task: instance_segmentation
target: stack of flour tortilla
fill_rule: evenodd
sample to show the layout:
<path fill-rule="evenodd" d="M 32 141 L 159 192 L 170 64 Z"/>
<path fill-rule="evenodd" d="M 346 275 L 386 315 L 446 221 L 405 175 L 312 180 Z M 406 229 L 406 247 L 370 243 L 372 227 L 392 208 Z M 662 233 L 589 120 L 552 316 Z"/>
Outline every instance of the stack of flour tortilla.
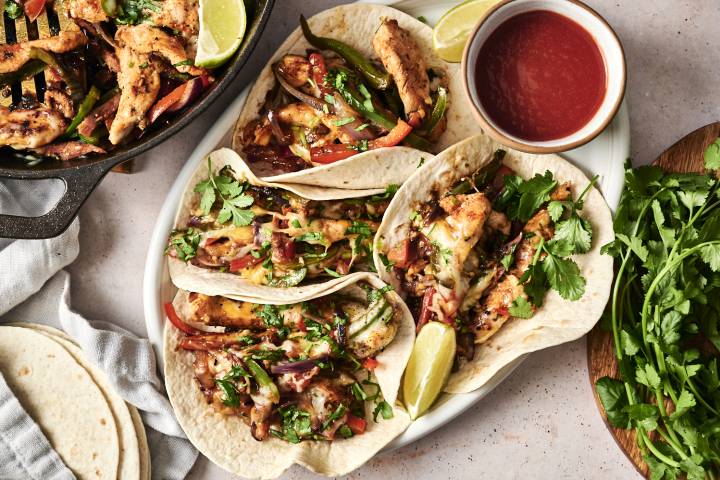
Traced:
<path fill-rule="evenodd" d="M 78 479 L 96 479 L 143 480 L 150 479 L 150 458 L 145 430 L 138 411 L 122 399 L 112 387 L 105 373 L 89 362 L 80 348 L 72 339 L 59 330 L 42 325 L 24 323 L 0 327 L 0 371 L 11 389 L 27 413 L 33 418 L 62 460 Z"/>

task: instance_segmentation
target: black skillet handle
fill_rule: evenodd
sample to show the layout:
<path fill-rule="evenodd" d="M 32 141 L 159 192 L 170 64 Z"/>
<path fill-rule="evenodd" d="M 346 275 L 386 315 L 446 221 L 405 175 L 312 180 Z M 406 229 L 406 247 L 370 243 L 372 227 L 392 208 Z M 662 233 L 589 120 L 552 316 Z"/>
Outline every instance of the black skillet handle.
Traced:
<path fill-rule="evenodd" d="M 117 162 L 110 162 L 106 161 L 85 165 L 81 167 L 45 172 L 38 170 L 31 175 L 10 175 L 0 172 L 0 177 L 15 178 L 47 179 L 54 178 L 62 180 L 65 185 L 65 191 L 56 205 L 50 211 L 43 215 L 35 217 L 28 217 L 4 214 L 0 214 L 0 238 L 35 239 L 42 239 L 54 237 L 64 232 L 69 226 L 83 204 L 100 181 Z"/>

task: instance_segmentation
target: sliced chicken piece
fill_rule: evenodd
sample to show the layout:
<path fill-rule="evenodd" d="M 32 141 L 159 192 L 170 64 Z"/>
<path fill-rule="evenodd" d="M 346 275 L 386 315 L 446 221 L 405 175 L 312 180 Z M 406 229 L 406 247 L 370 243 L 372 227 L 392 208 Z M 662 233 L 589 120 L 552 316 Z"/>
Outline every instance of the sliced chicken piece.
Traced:
<path fill-rule="evenodd" d="M 116 42 L 120 45 L 131 49 L 141 54 L 146 55 L 155 54 L 166 59 L 171 64 L 179 71 L 183 73 L 188 73 L 194 76 L 198 76 L 207 73 L 205 69 L 199 68 L 192 65 L 192 60 L 186 52 L 183 45 L 179 39 L 166 33 L 159 28 L 146 24 L 142 24 L 134 26 L 122 26 L 118 28 L 115 37 Z M 191 64 L 182 64 L 189 61 Z M 122 61 L 121 68 L 123 68 Z"/>
<path fill-rule="evenodd" d="M 110 20 L 102 7 L 100 0 L 66 0 L 65 4 L 67 16 L 73 19 L 80 19 L 92 23 L 97 23 Z"/>
<path fill-rule="evenodd" d="M 199 32 L 199 4 L 198 0 L 162 0 L 160 11 L 148 11 L 151 20 L 155 25 L 169 28 L 178 32 L 187 39 L 197 36 Z"/>
<path fill-rule="evenodd" d="M 52 110 L 60 112 L 65 118 L 70 119 L 74 116 L 74 107 L 71 98 L 62 90 L 61 90 L 59 85 L 55 85 L 46 89 L 44 103 Z"/>
<path fill-rule="evenodd" d="M 37 148 L 33 150 L 33 151 L 42 155 L 58 158 L 60 160 L 65 161 L 93 153 L 101 154 L 106 153 L 105 150 L 97 146 L 79 141 L 68 141 L 70 142 L 57 143 Z"/>
<path fill-rule="evenodd" d="M 373 47 L 387 71 L 393 78 L 397 86 L 399 95 L 402 101 L 408 122 L 412 127 L 419 127 L 428 116 L 432 105 L 432 100 L 430 96 L 430 83 L 427 71 L 427 66 L 418 46 L 410 33 L 399 26 L 396 20 L 386 20 L 379 27 L 372 41 Z"/>
<path fill-rule="evenodd" d="M 515 300 L 519 297 L 527 298 L 524 292 L 523 286 L 519 283 L 519 279 L 514 275 L 508 273 L 488 295 L 485 300 L 478 316 L 475 331 L 475 343 L 478 344 L 485 342 L 500 329 L 505 322 L 510 319 L 509 309 Z"/>
<path fill-rule="evenodd" d="M 234 300 L 220 296 L 210 296 L 194 292 L 189 293 L 190 309 L 190 321 L 215 326 L 223 326 L 243 328 L 264 328 L 264 322 L 257 316 L 258 305 L 253 303 Z"/>
<path fill-rule="evenodd" d="M 301 87 L 307 83 L 310 77 L 312 68 L 311 65 L 306 57 L 301 55 L 288 54 L 281 58 L 277 65 L 278 70 L 291 86 L 298 88 Z"/>
<path fill-rule="evenodd" d="M 78 47 L 86 44 L 88 40 L 84 33 L 79 30 L 67 30 L 59 33 L 59 35 L 43 39 L 29 41 L 20 43 L 0 45 L 0 73 L 6 73 L 15 72 L 31 59 L 31 49 L 36 48 L 55 53 L 66 53 Z"/>
<path fill-rule="evenodd" d="M 54 140 L 65 131 L 68 121 L 61 113 L 44 106 L 34 109 L 23 109 L 11 110 L 0 106 L 0 145 L 9 146 L 16 149 L 35 148 L 46 145 Z"/>
<path fill-rule="evenodd" d="M 117 111 L 114 119 L 109 130 L 109 139 L 112 144 L 117 144 L 137 126 L 144 129 L 146 120 L 145 115 L 155 101 L 160 89 L 160 76 L 158 67 L 153 63 L 148 55 L 137 52 L 126 46 L 121 45 L 117 51 L 120 68 L 118 75 L 118 83 L 121 93 Z"/>
<path fill-rule="evenodd" d="M 120 95 L 116 93 L 114 96 L 99 106 L 93 109 L 83 121 L 79 124 L 77 129 L 79 133 L 86 136 L 90 136 L 98 125 L 102 122 L 110 122 L 117 110 L 119 105 Z"/>

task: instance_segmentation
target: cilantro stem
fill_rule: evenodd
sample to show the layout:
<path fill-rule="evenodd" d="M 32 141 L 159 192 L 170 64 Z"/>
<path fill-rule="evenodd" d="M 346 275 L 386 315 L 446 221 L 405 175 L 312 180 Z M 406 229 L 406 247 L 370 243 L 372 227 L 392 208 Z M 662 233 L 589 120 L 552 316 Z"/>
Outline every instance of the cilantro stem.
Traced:
<path fill-rule="evenodd" d="M 578 197 L 578 199 L 573 203 L 576 204 L 582 201 L 584 197 L 589 191 L 597 182 L 599 175 L 595 175 L 581 193 Z"/>
<path fill-rule="evenodd" d="M 639 436 L 650 451 L 660 460 L 670 466 L 677 468 L 681 465 L 678 462 L 668 457 L 657 449 L 657 448 L 654 444 L 650 439 L 647 434 L 642 427 L 638 426 L 637 428 Z"/>

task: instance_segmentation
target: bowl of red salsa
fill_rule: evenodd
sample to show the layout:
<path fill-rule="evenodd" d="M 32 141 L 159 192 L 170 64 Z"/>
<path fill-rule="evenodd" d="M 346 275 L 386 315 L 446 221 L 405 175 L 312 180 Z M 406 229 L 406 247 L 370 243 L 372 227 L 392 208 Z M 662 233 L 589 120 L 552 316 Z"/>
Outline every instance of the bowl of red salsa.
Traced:
<path fill-rule="evenodd" d="M 591 8 L 576 0 L 508 0 L 498 4 L 482 18 L 471 34 L 465 49 L 462 62 L 466 92 L 472 103 L 476 116 L 484 131 L 500 143 L 518 150 L 535 153 L 550 153 L 570 150 L 588 142 L 602 132 L 613 119 L 623 99 L 626 80 L 626 66 L 622 46 L 616 34 L 605 20 Z"/>

